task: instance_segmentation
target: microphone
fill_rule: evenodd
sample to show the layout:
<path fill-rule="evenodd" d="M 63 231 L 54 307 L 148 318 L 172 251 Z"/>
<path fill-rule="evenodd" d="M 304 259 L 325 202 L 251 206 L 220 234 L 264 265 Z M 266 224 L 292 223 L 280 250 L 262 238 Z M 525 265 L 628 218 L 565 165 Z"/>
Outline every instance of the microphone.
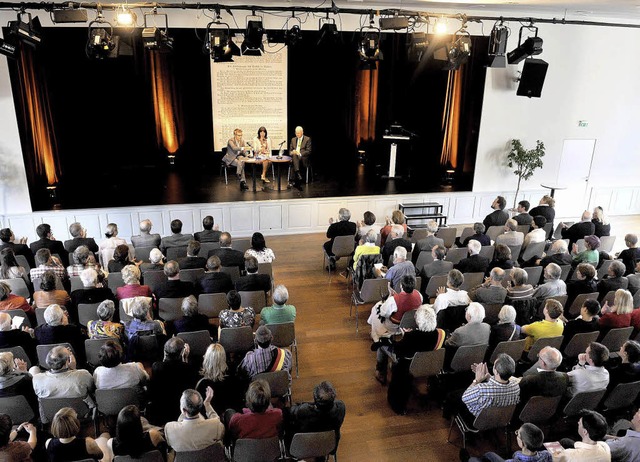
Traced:
<path fill-rule="evenodd" d="M 253 147 L 251 143 L 252 142 L 246 141 L 246 143 L 245 141 L 246 145 L 250 146 L 248 147 Z"/>
<path fill-rule="evenodd" d="M 281 146 L 287 141 L 283 140 L 279 145 L 279 147 L 283 147 Z"/>

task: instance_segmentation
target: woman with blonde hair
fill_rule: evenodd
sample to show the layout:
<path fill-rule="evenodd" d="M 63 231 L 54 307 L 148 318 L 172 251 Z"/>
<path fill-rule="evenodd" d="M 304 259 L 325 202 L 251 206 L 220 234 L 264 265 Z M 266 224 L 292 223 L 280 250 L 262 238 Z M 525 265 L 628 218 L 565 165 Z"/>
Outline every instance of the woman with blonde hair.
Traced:
<path fill-rule="evenodd" d="M 609 306 L 607 301 L 602 307 L 601 314 L 598 322 L 599 324 L 602 338 L 610 329 L 616 328 L 629 327 L 631 324 L 631 314 L 633 311 L 633 297 L 629 291 L 624 289 L 616 289 L 613 306 Z"/>
<path fill-rule="evenodd" d="M 594 235 L 598 237 L 609 236 L 611 227 L 610 223 L 608 219 L 605 215 L 602 207 L 598 206 L 594 208 L 592 218 L 592 223 L 594 223 L 595 227 Z"/>
<path fill-rule="evenodd" d="M 203 359 L 202 367 L 199 372 L 202 377 L 196 385 L 196 390 L 205 396 L 207 387 L 211 387 L 214 391 L 214 396 L 211 404 L 214 409 L 219 415 L 223 415 L 226 409 L 242 410 L 243 405 L 244 393 L 247 384 L 242 382 L 236 377 L 228 374 L 229 370 L 226 360 L 226 353 L 223 346 L 217 342 L 208 347 Z"/>
<path fill-rule="evenodd" d="M 110 452 L 106 443 L 110 437 L 108 433 L 103 433 L 98 439 L 78 437 L 81 427 L 76 411 L 68 407 L 63 407 L 54 416 L 51 426 L 51 431 L 53 438 L 48 439 L 45 444 L 46 451 L 49 462 L 64 462 L 88 459 L 107 461 L 111 461 Z"/>
<path fill-rule="evenodd" d="M 539 216 L 543 216 L 546 220 L 548 225 L 550 222 L 552 233 L 554 229 L 555 208 L 554 210 L 555 203 L 555 199 L 548 195 L 544 195 L 540 200 L 539 205 L 530 210 L 529 213 L 532 217 Z M 551 236 L 547 236 L 548 239 Z"/>
<path fill-rule="evenodd" d="M 386 224 L 380 231 L 381 240 L 380 247 L 383 247 L 386 242 L 386 240 L 390 233 L 393 225 L 402 225 L 404 230 L 403 236 L 407 236 L 407 229 L 406 220 L 405 216 L 402 211 L 398 210 L 393 210 L 391 218 L 386 217 Z"/>

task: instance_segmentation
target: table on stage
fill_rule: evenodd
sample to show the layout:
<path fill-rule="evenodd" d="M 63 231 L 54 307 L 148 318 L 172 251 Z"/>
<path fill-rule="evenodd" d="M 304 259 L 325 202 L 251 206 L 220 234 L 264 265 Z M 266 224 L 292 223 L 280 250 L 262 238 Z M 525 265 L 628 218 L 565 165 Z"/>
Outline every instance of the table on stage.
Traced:
<path fill-rule="evenodd" d="M 292 159 L 290 156 L 271 156 L 269 161 L 276 165 L 277 183 L 277 190 L 281 192 L 281 165 L 290 163 Z"/>
<path fill-rule="evenodd" d="M 263 157 L 253 157 L 245 159 L 244 162 L 246 164 L 251 164 L 252 168 L 251 170 L 252 180 L 253 192 L 257 192 L 256 179 L 256 165 L 261 165 L 266 160 L 275 164 L 276 164 L 277 178 L 277 190 L 281 192 L 281 164 L 287 163 L 291 162 L 291 156 L 282 156 L 280 159 L 276 156 L 272 156 L 267 158 Z"/>

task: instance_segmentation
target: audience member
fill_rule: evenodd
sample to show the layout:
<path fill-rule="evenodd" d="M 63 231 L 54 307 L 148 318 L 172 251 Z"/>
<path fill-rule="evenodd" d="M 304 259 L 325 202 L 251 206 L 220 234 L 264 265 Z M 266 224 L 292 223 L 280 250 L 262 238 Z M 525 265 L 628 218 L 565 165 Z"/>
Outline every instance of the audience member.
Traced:
<path fill-rule="evenodd" d="M 488 344 L 490 336 L 491 328 L 488 324 L 483 322 L 485 315 L 485 309 L 479 302 L 471 302 L 466 310 L 465 317 L 467 324 L 457 328 L 445 342 L 448 347 L 458 347 L 470 345 Z"/>
<path fill-rule="evenodd" d="M 87 230 L 83 228 L 80 223 L 74 221 L 69 227 L 69 233 L 73 239 L 64 242 L 64 247 L 68 254 L 73 254 L 76 249 L 81 246 L 86 246 L 90 252 L 98 252 L 99 248 L 94 239 L 92 238 L 87 238 Z"/>
<path fill-rule="evenodd" d="M 615 294 L 613 306 L 609 306 L 607 301 L 603 304 L 601 311 L 601 315 L 598 321 L 600 330 L 600 338 L 603 338 L 610 329 L 628 327 L 631 325 L 631 315 L 634 310 L 633 305 L 633 299 L 629 291 L 622 289 L 618 289 Z"/>
<path fill-rule="evenodd" d="M 598 299 L 601 303 L 606 295 L 611 291 L 615 291 L 619 289 L 628 289 L 628 279 L 624 276 L 625 266 L 621 261 L 615 260 L 611 262 L 611 263 L 605 276 L 597 283 L 597 290 L 599 293 Z"/>
<path fill-rule="evenodd" d="M 134 405 L 126 405 L 118 414 L 116 424 L 116 436 L 108 441 L 108 445 L 114 456 L 128 456 L 135 459 L 141 458 L 144 453 L 161 448 L 164 441 L 161 432 L 153 428 L 145 431 L 139 409 Z M 145 418 L 144 426 L 149 426 Z"/>
<path fill-rule="evenodd" d="M 433 262 L 425 264 L 422 268 L 417 268 L 417 269 L 422 277 L 423 288 L 427 286 L 429 280 L 432 276 L 448 274 L 453 268 L 453 263 L 449 261 L 445 261 L 446 249 L 444 246 L 434 246 L 431 251 Z"/>
<path fill-rule="evenodd" d="M 527 247 L 533 244 L 545 242 L 548 236 L 544 228 L 547 223 L 547 221 L 544 216 L 537 215 L 533 217 L 533 221 L 531 225 L 531 229 L 524 238 L 521 249 L 521 255 L 524 255 L 524 252 Z M 542 255 L 536 255 L 535 258 L 540 258 Z"/>
<path fill-rule="evenodd" d="M 363 239 L 366 234 L 370 231 L 374 231 L 376 238 L 380 235 L 381 226 L 376 224 L 376 217 L 374 213 L 370 211 L 366 211 L 363 216 L 363 220 L 357 222 L 357 239 Z"/>
<path fill-rule="evenodd" d="M 90 459 L 102 459 L 104 456 L 107 460 L 111 459 L 107 446 L 107 442 L 110 437 L 108 433 L 103 433 L 99 438 L 95 440 L 89 437 L 78 437 L 82 429 L 75 410 L 69 407 L 62 407 L 55 415 L 51 424 L 51 433 L 53 437 L 48 439 L 45 443 L 46 453 L 50 462 L 59 462 L 76 461 Z"/>
<path fill-rule="evenodd" d="M 192 234 L 182 234 L 182 229 L 183 225 L 182 221 L 178 219 L 175 219 L 171 221 L 170 227 L 172 232 L 171 236 L 167 236 L 162 238 L 160 244 L 160 249 L 165 255 L 167 249 L 173 247 L 186 247 L 193 238 Z"/>
<path fill-rule="evenodd" d="M 466 291 L 460 289 L 460 288 L 464 282 L 464 277 L 462 273 L 456 269 L 449 271 L 447 278 L 447 287 L 440 287 L 437 291 L 437 296 L 433 305 L 436 316 L 440 310 L 448 308 L 450 306 L 468 305 L 471 301 Z"/>
<path fill-rule="evenodd" d="M 79 277 L 82 272 L 86 269 L 92 269 L 96 271 L 99 285 L 103 285 L 107 276 L 100 266 L 96 261 L 94 254 L 85 246 L 79 246 L 73 251 L 72 257 L 74 264 L 67 267 L 67 273 L 68 277 Z"/>
<path fill-rule="evenodd" d="M 209 318 L 205 315 L 198 312 L 198 301 L 195 296 L 191 295 L 182 299 L 181 309 L 183 317 L 175 320 L 173 324 L 176 333 L 187 332 L 193 332 L 205 330 L 210 333 L 213 331 L 213 327 L 209 322 Z"/>
<path fill-rule="evenodd" d="M 609 383 L 607 387 L 608 391 L 612 391 L 619 384 L 624 383 L 637 382 L 640 378 L 640 343 L 633 340 L 627 340 L 621 347 L 618 353 L 621 360 L 619 365 L 609 368 Z"/>
<path fill-rule="evenodd" d="M 277 347 L 271 344 L 273 337 L 271 332 L 266 326 L 262 325 L 257 330 L 255 334 L 255 338 L 257 345 L 257 349 L 247 352 L 239 367 L 247 376 L 251 378 L 260 373 L 284 370 L 290 372 L 292 363 L 291 352 L 285 349 Z"/>
<path fill-rule="evenodd" d="M 99 252 L 101 253 L 105 250 L 114 249 L 120 245 L 127 245 L 126 240 L 118 237 L 118 228 L 117 224 L 113 223 L 109 223 L 107 226 L 104 234 L 105 234 L 106 239 L 99 243 Z"/>
<path fill-rule="evenodd" d="M 589 235 L 584 237 L 586 249 L 579 252 L 576 244 L 573 245 L 571 254 L 572 254 L 573 263 L 572 264 L 574 267 L 583 262 L 592 264 L 593 266 L 597 268 L 599 264 L 599 253 L 597 250 L 600 245 L 600 239 L 593 235 Z"/>
<path fill-rule="evenodd" d="M 130 260 L 129 255 L 129 248 L 127 244 L 122 244 L 117 246 L 114 250 L 113 257 L 107 264 L 107 268 L 110 273 L 117 272 L 121 272 L 124 267 L 130 265 L 137 265 L 142 263 L 140 262 L 136 263 L 136 262 Z"/>
<path fill-rule="evenodd" d="M 228 409 L 241 410 L 243 406 L 244 396 L 244 392 L 246 385 L 238 376 L 232 373 L 227 364 L 226 353 L 223 346 L 218 343 L 213 343 L 208 347 L 204 357 L 200 371 L 201 378 L 197 383 L 196 388 L 200 393 L 204 392 L 206 396 L 207 388 L 211 388 L 213 392 L 212 406 L 218 415 L 222 415 Z"/>
<path fill-rule="evenodd" d="M 353 258 L 353 269 L 355 270 L 357 267 L 358 261 L 362 255 L 378 255 L 381 251 L 380 247 L 375 244 L 378 236 L 374 230 L 371 230 L 361 238 L 362 243 L 356 247 Z"/>
<path fill-rule="evenodd" d="M 570 381 L 567 391 L 567 396 L 574 397 L 577 393 L 604 389 L 608 386 L 609 380 L 609 372 L 605 369 L 604 365 L 609 358 L 609 351 L 607 347 L 597 342 L 592 342 L 587 348 L 585 352 L 580 354 L 578 358 L 578 362 L 568 374 Z"/>
<path fill-rule="evenodd" d="M 211 216 L 205 216 L 202 221 L 203 227 L 203 231 L 198 232 L 194 233 L 194 239 L 202 243 L 205 242 L 218 242 L 222 233 L 218 229 L 217 225 L 214 226 L 214 218 Z"/>
<path fill-rule="evenodd" d="M 49 251 L 51 255 L 58 255 L 61 265 L 64 267 L 68 266 L 69 262 L 68 257 L 68 252 L 65 250 L 62 242 L 55 240 L 49 224 L 42 223 L 36 227 L 36 233 L 39 238 L 39 240 L 32 242 L 30 245 L 31 253 L 35 256 L 38 250 L 45 249 Z M 20 253 L 16 252 L 16 256 Z"/>
<path fill-rule="evenodd" d="M 531 225 L 533 218 L 529 213 L 530 204 L 529 201 L 524 200 L 519 202 L 518 201 L 517 210 L 518 214 L 512 218 L 517 222 L 518 225 Z"/>
<path fill-rule="evenodd" d="M 390 281 L 391 288 L 397 291 L 400 291 L 400 283 L 403 277 L 407 275 L 411 275 L 415 277 L 415 267 L 411 261 L 407 260 L 407 251 L 405 247 L 400 246 L 395 248 L 393 255 L 393 266 L 388 269 L 386 273 L 383 274 L 382 269 L 374 267 L 374 274 L 379 277 L 384 276 L 384 278 Z"/>
<path fill-rule="evenodd" d="M 46 271 L 42 276 L 39 289 L 37 288 L 33 295 L 34 304 L 36 308 L 45 308 L 52 304 L 58 304 L 64 306 L 70 305 L 71 299 L 66 290 L 56 288 L 58 280 L 57 276 L 51 271 Z"/>
<path fill-rule="evenodd" d="M 561 267 L 554 263 L 550 263 L 544 268 L 543 273 L 545 283 L 541 284 L 534 290 L 533 297 L 539 300 L 544 300 L 549 297 L 566 295 L 567 291 L 565 282 L 560 279 L 562 272 Z"/>
<path fill-rule="evenodd" d="M 512 458 L 507 462 L 552 462 L 553 458 L 551 454 L 546 450 L 542 449 L 544 438 L 543 432 L 535 425 L 531 423 L 524 423 L 516 432 L 516 441 L 521 450 L 514 452 Z M 492 451 L 485 454 L 483 458 L 471 458 L 468 462 L 504 462 L 504 459 Z"/>
<path fill-rule="evenodd" d="M 28 441 L 16 441 L 17 431 L 13 431 L 13 423 L 10 416 L 6 414 L 0 414 L 0 460 L 5 460 L 8 462 L 28 462 L 32 461 L 31 454 L 36 447 L 37 443 L 37 429 L 33 424 L 26 422 L 20 424 L 17 428 L 18 431 L 24 429 L 29 435 Z"/>
<path fill-rule="evenodd" d="M 536 341 L 542 338 L 554 337 L 561 336 L 563 331 L 564 326 L 561 320 L 559 319 L 563 312 L 562 304 L 556 300 L 552 299 L 547 299 L 544 306 L 543 311 L 544 319 L 534 323 L 522 326 L 522 333 L 526 335 L 525 351 L 529 351 Z"/>
<path fill-rule="evenodd" d="M 38 250 L 35 255 L 35 260 L 38 267 L 31 268 L 29 276 L 32 281 L 37 278 L 42 278 L 44 274 L 49 271 L 53 272 L 62 281 L 67 279 L 67 273 L 61 261 L 51 254 L 49 250 L 45 248 Z"/>
<path fill-rule="evenodd" d="M 266 295 L 271 289 L 271 276 L 267 274 L 258 274 L 258 260 L 252 255 L 245 257 L 245 266 L 247 274 L 245 276 L 241 276 L 235 283 L 235 287 L 237 291 L 263 291 Z"/>
<path fill-rule="evenodd" d="M 143 262 L 139 267 L 142 275 L 148 271 L 160 271 L 164 269 L 164 260 L 165 258 L 161 251 L 157 248 L 155 248 L 150 251 L 149 256 L 149 262 Z"/>
<path fill-rule="evenodd" d="M 228 410 L 225 414 L 225 422 L 228 429 L 229 439 L 232 441 L 249 438 L 254 439 L 261 439 L 277 437 L 280 433 L 283 423 L 283 419 L 282 410 L 271 406 L 271 391 L 268 383 L 262 379 L 251 382 L 246 393 L 246 402 L 247 408 L 243 408 L 241 413 L 233 410 Z"/>
<path fill-rule="evenodd" d="M 421 251 L 427 252 L 431 252 L 432 248 L 438 246 L 445 247 L 444 240 L 435 236 L 435 234 L 438 230 L 438 223 L 434 220 L 429 220 L 426 224 L 427 236 L 417 242 L 415 246 L 416 248 L 414 251 L 412 259 L 414 263 L 417 261 L 419 255 Z"/>
<path fill-rule="evenodd" d="M 577 279 L 573 279 L 566 282 L 566 287 L 567 299 L 565 306 L 567 309 L 571 306 L 578 295 L 598 292 L 597 288 L 597 284 L 595 280 L 596 274 L 596 270 L 594 266 L 588 263 L 580 263 L 575 270 L 575 274 Z"/>
<path fill-rule="evenodd" d="M 597 300 L 589 299 L 582 304 L 580 310 L 580 314 L 576 319 L 566 322 L 563 332 L 563 340 L 561 348 L 563 350 L 573 337 L 577 334 L 597 331 L 599 327 L 598 322 L 598 315 L 600 311 L 600 305 Z"/>
<path fill-rule="evenodd" d="M 609 236 L 611 227 L 610 223 L 604 212 L 602 207 L 598 206 L 593 209 L 592 221 L 595 227 L 593 234 L 600 238 L 604 236 Z"/>
<path fill-rule="evenodd" d="M 394 254 L 396 248 L 401 247 L 407 251 L 407 255 L 412 251 L 412 244 L 410 240 L 403 237 L 404 233 L 403 228 L 399 225 L 393 225 L 389 236 L 381 250 L 383 263 L 390 267 L 394 264 L 388 264 L 390 256 Z"/>
<path fill-rule="evenodd" d="M 462 243 L 458 237 L 456 240 L 456 244 L 458 248 L 468 247 L 469 241 L 474 240 L 480 242 L 481 246 L 491 246 L 491 239 L 485 234 L 486 228 L 482 223 L 476 222 L 473 227 L 474 234 L 466 238 Z"/>
<path fill-rule="evenodd" d="M 402 211 L 398 210 L 394 210 L 392 213 L 391 218 L 387 217 L 385 219 L 386 224 L 380 231 L 381 240 L 379 245 L 384 246 L 386 243 L 387 239 L 391 232 L 393 225 L 399 225 L 403 227 L 403 235 L 407 233 L 407 227 L 406 220 L 405 216 Z"/>
<path fill-rule="evenodd" d="M 28 315 L 35 318 L 35 313 L 32 307 L 24 297 L 11 293 L 11 288 L 5 281 L 0 281 L 0 311 L 13 310 L 19 309 L 24 311 Z"/>
<path fill-rule="evenodd" d="M 62 343 L 70 343 L 80 364 L 84 364 L 84 341 L 86 337 L 78 326 L 74 324 L 69 324 L 67 315 L 58 304 L 52 304 L 45 309 L 44 316 L 45 324 L 36 327 L 34 331 L 35 338 L 38 345 L 46 345 Z"/>
<path fill-rule="evenodd" d="M 567 243 L 563 240 L 556 240 L 551 245 L 542 259 L 535 257 L 535 264 L 544 268 L 550 263 L 554 263 L 560 266 L 572 264 L 573 260 L 569 252 Z"/>
<path fill-rule="evenodd" d="M 139 224 L 140 235 L 130 237 L 134 248 L 141 247 L 159 247 L 161 240 L 160 234 L 151 234 L 152 224 L 151 220 L 147 219 L 143 219 Z"/>
<path fill-rule="evenodd" d="M 527 371 L 519 382 L 520 390 L 520 399 L 523 406 L 531 397 L 536 396 L 553 397 L 564 396 L 569 385 L 569 378 L 567 374 L 555 370 L 561 365 L 563 358 L 561 353 L 558 349 L 548 346 L 540 350 L 538 357 L 538 361 Z"/>
<path fill-rule="evenodd" d="M 95 339 L 112 338 L 120 341 L 124 341 L 124 327 L 121 323 L 113 322 L 113 318 L 115 313 L 115 303 L 111 300 L 104 300 L 98 307 L 96 311 L 99 319 L 88 321 L 87 326 L 88 335 L 90 339 Z"/>
<path fill-rule="evenodd" d="M 497 244 L 495 247 L 494 258 L 490 262 L 484 274 L 488 276 L 491 271 L 495 268 L 500 268 L 504 270 L 508 269 L 512 269 L 514 267 L 514 263 L 512 259 L 511 249 L 507 245 L 503 244 Z"/>
<path fill-rule="evenodd" d="M 468 273 L 479 272 L 484 273 L 489 265 L 489 259 L 479 254 L 482 247 L 479 241 L 471 240 L 468 244 L 469 257 L 463 259 L 453 267 L 463 273 Z"/>
<path fill-rule="evenodd" d="M 523 268 L 513 268 L 509 274 L 510 282 L 507 287 L 507 296 L 509 300 L 514 300 L 532 297 L 534 292 L 533 286 L 528 283 L 528 274 Z"/>
<path fill-rule="evenodd" d="M 6 313 L 0 312 L 0 348 L 22 347 L 25 351 L 32 363 L 37 363 L 37 358 L 36 354 L 35 341 L 32 335 L 33 330 L 25 326 L 18 328 L 12 328 L 12 319 L 10 315 Z"/>
<path fill-rule="evenodd" d="M 15 279 L 22 278 L 28 286 L 29 281 L 27 275 L 26 269 L 18 264 L 16 260 L 14 251 L 10 248 L 5 248 L 0 251 L 0 279 Z"/>
<path fill-rule="evenodd" d="M 491 205 L 491 207 L 494 211 L 486 216 L 482 223 L 487 231 L 490 226 L 502 226 L 506 223 L 509 218 L 509 214 L 503 210 L 506 208 L 506 202 L 505 198 L 501 196 L 497 196 Z"/>
<path fill-rule="evenodd" d="M 177 259 L 177 263 L 178 263 L 181 269 L 204 269 L 206 266 L 207 258 L 198 256 L 201 248 L 200 242 L 192 238 L 187 246 L 187 253 L 186 257 L 181 257 Z"/>
<path fill-rule="evenodd" d="M 116 299 L 117 299 L 127 315 L 131 315 L 131 302 L 137 298 L 145 298 L 150 310 L 152 309 L 153 294 L 149 286 L 140 284 L 140 270 L 134 265 L 129 265 L 123 268 L 122 275 L 123 281 L 126 285 L 116 288 Z"/>
<path fill-rule="evenodd" d="M 595 411 L 591 410 L 582 410 L 582 416 L 578 422 L 578 434 L 581 438 L 581 441 L 562 440 L 560 443 L 564 446 L 564 450 L 560 455 L 558 460 L 563 462 L 568 461 L 584 462 L 588 461 L 599 462 L 607 462 L 611 460 L 610 449 L 608 445 L 603 441 L 606 436 L 608 427 L 606 419 L 602 415 Z"/>
<path fill-rule="evenodd" d="M 14 358 L 13 352 L 0 352 L 0 398 L 6 398 L 18 396 L 23 396 L 35 414 L 38 412 L 38 401 L 33 388 L 32 377 L 28 372 L 26 362 L 19 358 Z M 0 447 L 4 445 L 0 444 Z M 3 460 L 1 456 L 0 460 Z"/>
<path fill-rule="evenodd" d="M 640 408 L 634 415 L 631 421 L 631 428 L 627 430 L 625 436 L 621 437 L 609 437 L 606 442 L 610 449 L 611 459 L 614 462 L 620 462 L 635 461 L 640 459 Z"/>
<path fill-rule="evenodd" d="M 194 287 L 191 282 L 180 280 L 180 267 L 176 261 L 171 260 L 166 263 L 163 271 L 167 277 L 167 281 L 158 285 L 155 289 L 154 293 L 157 300 L 164 298 L 181 298 L 186 297 L 195 293 Z"/>
<path fill-rule="evenodd" d="M 0 250 L 7 248 L 12 249 L 16 255 L 23 255 L 27 260 L 30 267 L 35 267 L 34 255 L 30 248 L 26 245 L 27 239 L 26 237 L 21 238 L 16 244 L 15 240 L 15 236 L 10 228 L 0 229 Z"/>
<path fill-rule="evenodd" d="M 595 226 L 591 219 L 591 212 L 585 210 L 582 215 L 580 221 L 570 226 L 570 227 L 564 223 L 561 223 L 562 227 L 561 234 L 563 239 L 569 239 L 569 247 L 571 247 L 579 240 L 589 235 L 593 235 L 595 231 Z"/>
<path fill-rule="evenodd" d="M 259 232 L 255 232 L 252 236 L 251 241 L 251 247 L 246 251 L 244 256 L 246 261 L 247 256 L 252 256 L 256 258 L 259 263 L 272 263 L 275 259 L 275 255 L 272 249 L 266 247 L 266 243 L 263 234 Z"/>
<path fill-rule="evenodd" d="M 555 208 L 554 210 L 555 203 L 555 199 L 548 195 L 544 195 L 540 200 L 539 205 L 530 210 L 529 213 L 535 220 L 535 216 L 542 216 L 545 218 L 546 222 L 551 224 L 551 230 L 555 229 L 554 228 Z M 546 237 L 550 239 L 550 235 Z"/>
<path fill-rule="evenodd" d="M 510 219 L 506 221 L 503 233 L 496 237 L 495 243 L 496 245 L 501 244 L 508 246 L 515 246 L 522 245 L 524 241 L 524 233 L 517 231 L 518 224 L 515 219 Z"/>
<path fill-rule="evenodd" d="M 220 239 L 220 249 L 213 249 L 208 252 L 208 257 L 217 256 L 220 260 L 220 266 L 227 267 L 237 266 L 241 274 L 244 270 L 244 256 L 242 252 L 232 248 L 232 240 L 231 235 L 227 232 L 222 232 Z"/>
<path fill-rule="evenodd" d="M 640 260 L 640 248 L 637 247 L 638 239 L 637 234 L 625 234 L 625 244 L 627 248 L 617 254 L 616 257 L 621 260 L 625 266 L 625 276 L 627 276 L 635 273 L 635 269 L 637 264 Z"/>
<path fill-rule="evenodd" d="M 228 309 L 222 310 L 219 314 L 219 328 L 231 328 L 248 326 L 253 327 L 255 320 L 255 312 L 254 308 L 241 306 L 241 298 L 237 291 L 233 290 L 228 292 L 227 296 Z M 281 301 L 282 291 L 278 289 L 278 299 Z M 286 313 L 286 308 L 284 308 L 284 303 L 286 303 L 286 296 L 282 308 Z M 292 318 L 295 319 L 295 308 L 293 308 L 293 313 Z M 274 304 L 275 302 L 276 294 L 274 291 Z M 284 286 L 278 286 L 279 289 Z"/>
<path fill-rule="evenodd" d="M 117 341 L 109 340 L 100 347 L 99 357 L 100 365 L 94 370 L 93 377 L 96 389 L 109 389 L 134 388 L 141 394 L 147 381 L 150 379 L 141 362 L 135 362 L 123 363 L 124 359 L 124 352 L 122 346 Z"/>
<path fill-rule="evenodd" d="M 470 290 L 468 294 L 470 299 L 475 302 L 486 304 L 500 304 L 504 303 L 508 291 L 503 287 L 502 282 L 505 276 L 505 271 L 498 267 L 496 267 L 491 270 L 489 278 L 483 283 Z"/>
<path fill-rule="evenodd" d="M 330 225 L 326 233 L 326 237 L 330 239 L 323 245 L 326 253 L 329 257 L 329 266 L 331 270 L 335 269 L 335 263 L 336 259 L 332 251 L 332 248 L 335 238 L 339 236 L 355 236 L 356 232 L 356 223 L 349 221 L 351 217 L 351 212 L 345 208 L 340 208 L 338 215 L 339 215 L 337 222 L 332 218 L 330 218 L 329 223 Z"/>
<path fill-rule="evenodd" d="M 87 268 L 80 274 L 80 278 L 83 285 L 83 289 L 77 289 L 71 293 L 71 301 L 69 313 L 74 320 L 78 320 L 78 309 L 80 304 L 93 304 L 108 300 L 114 301 L 115 299 L 112 291 L 107 287 L 98 287 L 98 274 L 93 268 Z"/>
<path fill-rule="evenodd" d="M 129 315 L 133 318 L 131 320 L 125 323 L 125 333 L 128 340 L 130 343 L 137 335 L 146 335 L 150 333 L 158 335 L 166 335 L 166 331 L 162 322 L 158 320 L 152 320 L 150 313 L 150 303 L 145 297 L 135 297 L 130 304 L 130 311 Z"/>
<path fill-rule="evenodd" d="M 489 357 L 497 345 L 501 342 L 516 340 L 520 339 L 521 327 L 515 323 L 517 314 L 515 308 L 509 305 L 504 305 L 500 310 L 498 314 L 498 320 L 497 324 L 491 326 L 489 341 L 489 348 L 487 351 L 488 358 Z"/>
<path fill-rule="evenodd" d="M 230 275 L 221 271 L 221 262 L 219 257 L 214 255 L 207 258 L 206 270 L 205 274 L 196 282 L 195 289 L 196 293 L 200 294 L 205 293 L 226 293 L 233 289 L 233 284 Z"/>

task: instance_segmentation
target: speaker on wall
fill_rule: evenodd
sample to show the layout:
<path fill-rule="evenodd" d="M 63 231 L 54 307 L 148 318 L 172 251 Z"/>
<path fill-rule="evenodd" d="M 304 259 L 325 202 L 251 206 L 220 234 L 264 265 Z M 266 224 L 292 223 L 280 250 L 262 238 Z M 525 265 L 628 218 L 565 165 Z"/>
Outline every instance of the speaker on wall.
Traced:
<path fill-rule="evenodd" d="M 536 97 L 540 97 L 549 64 L 542 59 L 528 58 L 525 60 L 517 92 L 517 96 Z"/>

